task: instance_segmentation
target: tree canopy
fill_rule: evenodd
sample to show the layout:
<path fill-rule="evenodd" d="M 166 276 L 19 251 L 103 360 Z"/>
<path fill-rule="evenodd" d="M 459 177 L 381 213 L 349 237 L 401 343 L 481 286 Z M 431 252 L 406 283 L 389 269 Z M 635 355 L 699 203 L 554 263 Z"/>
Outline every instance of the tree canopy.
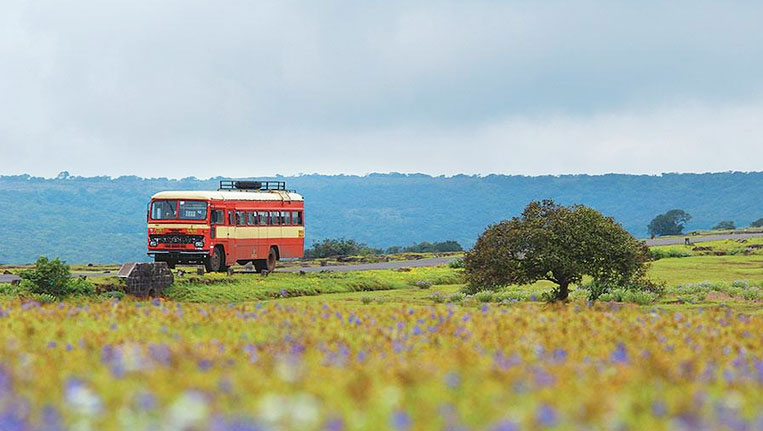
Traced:
<path fill-rule="evenodd" d="M 624 284 L 644 277 L 649 257 L 648 249 L 645 244 L 637 240 L 612 219 L 591 208 L 582 205 L 560 206 L 550 200 L 529 203 L 520 216 L 489 226 L 478 239 L 474 248 L 466 254 L 464 262 L 469 294 L 484 289 L 495 289 L 510 284 L 526 284 L 541 280 L 548 280 L 558 285 L 553 293 L 554 299 L 563 300 L 567 298 L 570 284 L 580 282 L 585 274 L 600 282 Z"/>
<path fill-rule="evenodd" d="M 725 220 L 720 222 L 713 227 L 713 230 L 731 230 L 736 229 L 735 224 L 733 221 L 729 220 Z"/>
<path fill-rule="evenodd" d="M 648 224 L 648 233 L 653 236 L 674 235 L 681 235 L 686 224 L 691 219 L 691 215 L 682 209 L 674 209 L 657 216 Z"/>
<path fill-rule="evenodd" d="M 763 218 L 759 218 L 751 223 L 751 227 L 763 227 Z"/>

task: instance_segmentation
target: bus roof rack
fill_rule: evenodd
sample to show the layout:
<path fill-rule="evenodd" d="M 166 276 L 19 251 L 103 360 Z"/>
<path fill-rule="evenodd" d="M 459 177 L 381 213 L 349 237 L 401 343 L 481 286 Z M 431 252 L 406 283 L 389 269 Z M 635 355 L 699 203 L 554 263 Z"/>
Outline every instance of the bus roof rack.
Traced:
<path fill-rule="evenodd" d="M 286 181 L 266 181 L 244 180 L 221 180 L 219 188 L 220 191 L 226 190 L 245 191 L 283 191 L 292 192 L 292 190 L 286 190 Z"/>

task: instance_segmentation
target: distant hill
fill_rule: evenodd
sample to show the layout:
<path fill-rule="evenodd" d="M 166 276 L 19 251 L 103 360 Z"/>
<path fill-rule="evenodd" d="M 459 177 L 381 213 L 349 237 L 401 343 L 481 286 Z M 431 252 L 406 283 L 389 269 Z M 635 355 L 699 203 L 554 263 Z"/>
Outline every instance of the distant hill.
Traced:
<path fill-rule="evenodd" d="M 565 204 L 580 203 L 592 206 L 622 223 L 627 230 L 639 237 L 646 237 L 646 226 L 654 216 L 673 208 L 684 209 L 694 216 L 687 229 L 709 229 L 721 220 L 733 220 L 739 226 L 746 226 L 763 215 L 763 173 L 734 173 L 703 174 L 623 175 L 506 176 L 502 175 L 437 177 L 420 174 L 373 174 L 365 176 L 335 176 L 313 175 L 280 178 L 306 197 L 307 243 L 329 237 L 351 238 L 375 247 L 454 239 L 469 247 L 487 225 L 519 214 L 526 203 L 532 200 L 551 198 Z M 0 263 L 20 263 L 33 261 L 39 255 L 60 256 L 71 263 L 109 263 L 145 259 L 145 214 L 149 196 L 160 190 L 216 189 L 219 179 L 208 180 L 125 177 L 72 177 L 65 174 L 55 179 L 22 176 L 0 176 L 0 206 L 4 213 L 0 227 Z"/>

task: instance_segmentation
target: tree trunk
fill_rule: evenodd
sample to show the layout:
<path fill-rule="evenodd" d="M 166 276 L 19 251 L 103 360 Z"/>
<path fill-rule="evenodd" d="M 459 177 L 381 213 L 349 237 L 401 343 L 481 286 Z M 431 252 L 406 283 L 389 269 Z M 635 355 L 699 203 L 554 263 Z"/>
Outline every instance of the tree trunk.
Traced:
<path fill-rule="evenodd" d="M 560 301 L 564 301 L 568 298 L 569 292 L 569 282 L 564 281 L 566 282 L 563 282 L 559 283 L 559 287 L 557 297 L 556 299 Z"/>

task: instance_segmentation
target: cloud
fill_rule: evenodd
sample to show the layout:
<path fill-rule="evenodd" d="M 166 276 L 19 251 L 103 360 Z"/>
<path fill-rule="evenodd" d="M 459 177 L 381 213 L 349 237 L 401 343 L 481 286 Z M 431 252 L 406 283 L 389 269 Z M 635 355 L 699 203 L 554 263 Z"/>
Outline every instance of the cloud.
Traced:
<path fill-rule="evenodd" d="M 11 102 L 0 105 L 0 173 L 54 174 L 63 169 L 79 174 L 226 175 L 255 173 L 409 171 L 437 173 L 477 172 L 532 173 L 756 169 L 745 154 L 756 154 L 760 132 L 755 120 L 763 99 L 763 45 L 758 27 L 763 15 L 763 6 L 755 2 L 640 2 L 636 4 L 590 2 L 345 2 L 133 0 L 108 2 L 76 0 L 71 2 L 7 0 L 0 8 L 0 100 Z M 721 141 L 727 156 L 719 159 L 710 149 Z"/>

